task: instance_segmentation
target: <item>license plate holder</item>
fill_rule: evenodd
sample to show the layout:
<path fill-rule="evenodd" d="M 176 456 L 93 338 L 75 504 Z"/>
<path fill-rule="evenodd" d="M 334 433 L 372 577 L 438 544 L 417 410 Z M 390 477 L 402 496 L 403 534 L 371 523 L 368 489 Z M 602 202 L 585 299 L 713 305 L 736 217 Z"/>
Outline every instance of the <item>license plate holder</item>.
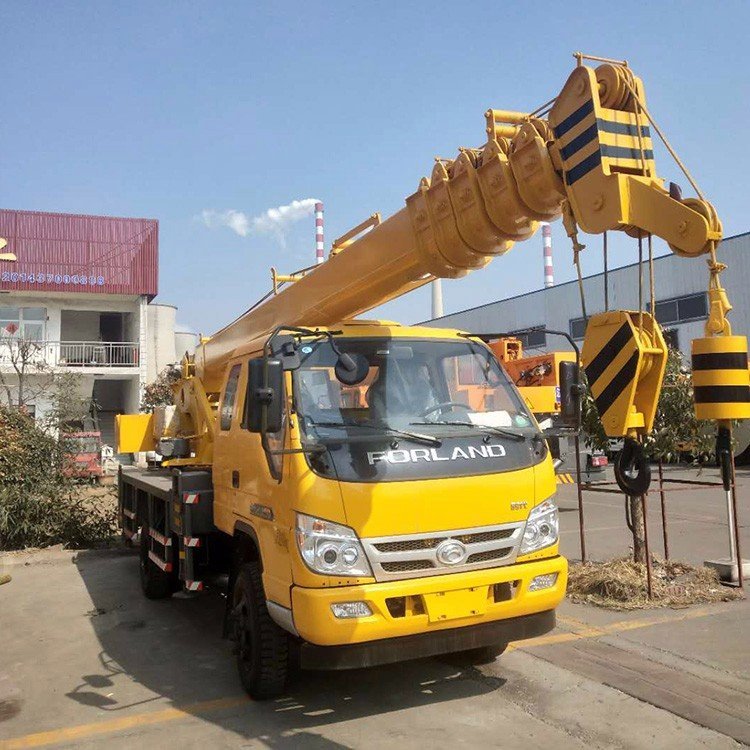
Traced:
<path fill-rule="evenodd" d="M 485 614 L 487 607 L 487 586 L 481 586 L 464 589 L 426 594 L 423 595 L 429 622 L 443 622 L 456 619 L 479 616 Z"/>

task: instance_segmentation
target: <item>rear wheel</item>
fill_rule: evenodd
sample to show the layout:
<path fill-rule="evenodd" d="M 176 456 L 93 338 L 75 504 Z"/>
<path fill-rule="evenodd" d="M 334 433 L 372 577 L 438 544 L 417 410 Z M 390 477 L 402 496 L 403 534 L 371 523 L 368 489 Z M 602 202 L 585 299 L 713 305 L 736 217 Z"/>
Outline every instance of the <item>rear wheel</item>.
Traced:
<path fill-rule="evenodd" d="M 267 608 L 262 582 L 260 563 L 250 562 L 242 565 L 235 583 L 232 596 L 233 606 L 232 610 L 237 653 L 237 664 L 242 685 L 251 697 L 258 700 L 273 698 L 282 694 L 286 685 L 289 668 L 289 638 L 287 633 L 272 620 Z"/>
<path fill-rule="evenodd" d="M 142 526 L 140 534 L 140 580 L 143 593 L 148 599 L 162 599 L 170 597 L 175 590 L 174 579 L 173 575 L 162 570 L 149 558 L 149 542 L 148 527 Z"/>

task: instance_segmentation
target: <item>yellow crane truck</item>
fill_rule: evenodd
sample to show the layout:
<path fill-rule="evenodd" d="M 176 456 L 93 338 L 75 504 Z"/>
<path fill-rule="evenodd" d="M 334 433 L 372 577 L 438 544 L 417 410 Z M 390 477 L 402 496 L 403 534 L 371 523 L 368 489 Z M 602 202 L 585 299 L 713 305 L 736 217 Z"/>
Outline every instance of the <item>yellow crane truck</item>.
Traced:
<path fill-rule="evenodd" d="M 722 229 L 709 202 L 682 198 L 656 175 L 642 84 L 626 64 L 607 61 L 593 69 L 582 56 L 557 98 L 536 112 L 487 111 L 487 142 L 481 148 L 462 148 L 454 160 L 439 160 L 399 212 L 382 222 L 377 214 L 335 242 L 325 263 L 283 277 L 273 272 L 273 291 L 183 359 L 172 406 L 117 419 L 120 452 L 156 450 L 165 458 L 161 470 L 120 469 L 119 502 L 124 535 L 140 544 L 140 583 L 147 598 L 164 598 L 181 588 L 198 591 L 210 572 L 229 575 L 225 634 L 234 639 L 242 684 L 255 699 L 282 693 L 292 659 L 306 668 L 346 669 L 451 652 L 480 660 L 501 653 L 510 641 L 538 636 L 555 627 L 555 609 L 566 592 L 567 561 L 559 554 L 555 475 L 544 433 L 487 343 L 470 333 L 356 318 L 365 311 L 439 278 L 456 278 L 479 269 L 537 231 L 538 222 L 562 218 L 576 244 L 578 227 L 591 234 L 612 230 L 661 236 L 681 255 L 696 255 L 714 250 Z M 635 395 L 643 375 L 658 392 L 663 341 L 649 314 L 625 311 L 617 321 L 633 321 L 638 372 L 606 397 L 627 414 L 627 430 L 648 429 L 650 408 Z M 577 363 L 561 362 L 560 429 L 576 429 L 580 413 Z M 597 366 L 617 365 L 618 350 Z"/>

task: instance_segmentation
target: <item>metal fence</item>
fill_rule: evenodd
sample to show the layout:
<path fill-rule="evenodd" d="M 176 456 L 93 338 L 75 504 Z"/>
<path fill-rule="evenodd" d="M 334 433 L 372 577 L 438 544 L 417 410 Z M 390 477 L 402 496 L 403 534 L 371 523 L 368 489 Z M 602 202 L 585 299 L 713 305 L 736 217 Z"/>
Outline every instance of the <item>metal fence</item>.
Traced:
<path fill-rule="evenodd" d="M 72 341 L 22 341 L 10 339 L 0 342 L 0 364 L 24 363 L 28 366 L 69 367 L 73 368 L 102 367 L 139 367 L 140 345 L 134 342 Z"/>

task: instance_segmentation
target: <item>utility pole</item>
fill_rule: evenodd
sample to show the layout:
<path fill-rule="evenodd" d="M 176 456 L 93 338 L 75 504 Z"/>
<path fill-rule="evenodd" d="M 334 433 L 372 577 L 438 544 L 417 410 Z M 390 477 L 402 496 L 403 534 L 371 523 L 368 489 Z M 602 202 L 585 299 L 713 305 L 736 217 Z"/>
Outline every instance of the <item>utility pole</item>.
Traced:
<path fill-rule="evenodd" d="M 443 307 L 442 284 L 442 279 L 436 278 L 431 284 L 432 303 L 431 314 L 432 319 L 442 317 L 444 313 Z"/>

